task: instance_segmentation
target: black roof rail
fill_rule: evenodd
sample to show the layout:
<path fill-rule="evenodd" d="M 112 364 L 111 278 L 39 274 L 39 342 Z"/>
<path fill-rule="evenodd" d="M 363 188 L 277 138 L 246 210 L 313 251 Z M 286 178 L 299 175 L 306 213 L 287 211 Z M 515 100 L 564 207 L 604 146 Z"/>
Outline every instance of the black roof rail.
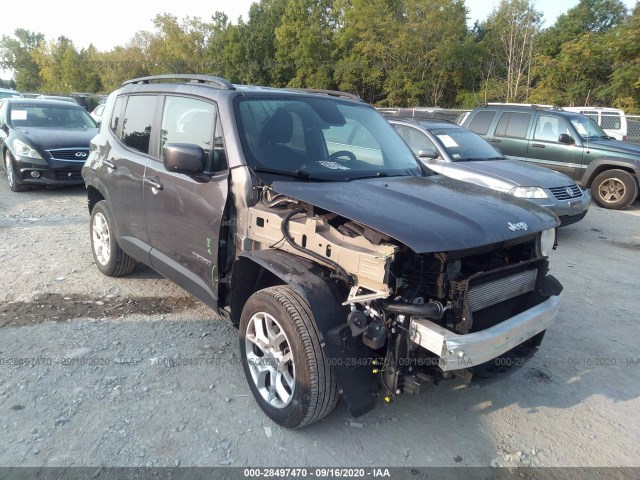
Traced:
<path fill-rule="evenodd" d="M 125 81 L 122 85 L 122 87 L 131 84 L 149 84 L 154 81 L 169 80 L 184 80 L 195 83 L 207 84 L 216 88 L 228 90 L 235 90 L 235 87 L 230 82 L 223 78 L 214 76 L 206 75 L 184 74 L 166 74 L 162 75 L 158 75 L 142 77 Z"/>
<path fill-rule="evenodd" d="M 360 102 L 364 102 L 358 95 L 346 92 L 325 89 L 305 88 L 287 88 L 288 90 L 304 92 L 312 93 L 323 94 L 331 96 L 345 98 L 358 101 Z"/>

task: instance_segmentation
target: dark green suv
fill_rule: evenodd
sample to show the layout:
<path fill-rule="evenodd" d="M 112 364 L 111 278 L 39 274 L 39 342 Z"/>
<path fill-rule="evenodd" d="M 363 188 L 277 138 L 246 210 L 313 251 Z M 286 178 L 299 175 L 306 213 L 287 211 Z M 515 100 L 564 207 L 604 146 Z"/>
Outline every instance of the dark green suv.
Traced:
<path fill-rule="evenodd" d="M 632 204 L 638 196 L 640 172 L 640 145 L 615 140 L 607 135 L 596 123 L 584 115 L 563 110 L 559 108 L 517 104 L 490 104 L 475 108 L 461 124 L 487 139 L 505 155 L 515 159 L 538 164 L 567 174 L 583 185 L 590 188 L 594 200 L 603 208 L 620 209 L 625 208 Z"/>

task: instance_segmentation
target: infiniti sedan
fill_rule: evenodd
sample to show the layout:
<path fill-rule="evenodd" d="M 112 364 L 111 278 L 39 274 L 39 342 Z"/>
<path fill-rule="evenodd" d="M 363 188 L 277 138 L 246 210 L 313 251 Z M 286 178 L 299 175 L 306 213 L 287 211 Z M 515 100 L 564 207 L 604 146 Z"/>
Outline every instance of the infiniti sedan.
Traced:
<path fill-rule="evenodd" d="M 554 212 L 561 221 L 561 227 L 580 221 L 585 216 L 590 204 L 591 197 L 588 191 L 581 188 L 569 177 L 561 173 L 515 160 L 508 159 L 489 143 L 478 135 L 463 127 L 439 119 L 422 120 L 390 118 L 388 120 L 423 163 L 431 170 L 445 176 L 472 183 L 527 199 Z"/>
<path fill-rule="evenodd" d="M 83 183 L 80 172 L 89 152 L 89 143 L 98 131 L 96 123 L 81 106 L 68 102 L 43 99 L 7 98 L 0 101 L 0 150 L 8 183 L 12 191 L 20 191 L 28 189 L 30 185 L 70 185 Z"/>

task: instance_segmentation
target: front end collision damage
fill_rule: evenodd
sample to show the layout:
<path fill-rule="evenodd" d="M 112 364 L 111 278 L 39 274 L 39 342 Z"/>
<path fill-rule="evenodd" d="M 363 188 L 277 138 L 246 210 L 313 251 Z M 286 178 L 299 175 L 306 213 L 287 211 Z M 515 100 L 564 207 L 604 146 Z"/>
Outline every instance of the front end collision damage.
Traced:
<path fill-rule="evenodd" d="M 233 322 L 238 322 L 243 303 L 257 290 L 280 284 L 288 284 L 307 300 L 314 314 L 326 359 L 336 374 L 342 396 L 354 417 L 374 408 L 381 385 L 386 400 L 400 393 L 419 393 L 421 384 L 455 376 L 471 379 L 473 367 L 493 359 L 524 343 L 535 345 L 556 316 L 562 287 L 547 271 L 547 259 L 539 255 L 540 233 L 530 233 L 519 238 L 509 237 L 496 244 L 447 253 L 416 253 L 394 238 L 336 214 L 262 187 L 253 191 L 258 201 L 252 206 L 239 204 L 238 223 L 244 227 L 236 232 L 237 261 L 233 265 L 230 301 Z"/>

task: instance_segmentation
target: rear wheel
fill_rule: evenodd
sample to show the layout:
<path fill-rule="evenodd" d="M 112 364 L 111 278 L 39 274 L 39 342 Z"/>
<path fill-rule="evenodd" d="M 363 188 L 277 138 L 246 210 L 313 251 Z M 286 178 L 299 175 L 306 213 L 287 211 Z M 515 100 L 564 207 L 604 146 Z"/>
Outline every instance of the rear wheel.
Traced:
<path fill-rule="evenodd" d="M 638 195 L 638 184 L 636 178 L 626 171 L 618 169 L 612 169 L 603 172 L 596 176 L 592 183 L 591 189 L 593 197 L 597 204 L 604 208 L 615 209 L 622 209 L 627 207 L 635 201 Z"/>
<path fill-rule="evenodd" d="M 337 385 L 331 369 L 327 363 L 320 342 L 320 337 L 309 304 L 289 286 L 276 286 L 261 290 L 253 294 L 244 306 L 239 327 L 241 355 L 244 369 L 251 391 L 263 411 L 275 422 L 287 428 L 298 428 L 321 420 L 333 410 L 338 400 Z"/>
<path fill-rule="evenodd" d="M 20 183 L 15 172 L 13 163 L 10 152 L 7 149 L 4 154 L 4 160 L 5 170 L 7 177 L 8 184 L 11 190 L 15 192 L 26 191 L 29 187 Z"/>
<path fill-rule="evenodd" d="M 105 200 L 100 200 L 94 207 L 91 214 L 90 229 L 90 234 L 91 248 L 95 263 L 99 270 L 105 275 L 115 277 L 127 275 L 133 271 L 137 264 L 135 260 L 122 251 L 115 239 L 113 233 L 112 220 Z"/>

